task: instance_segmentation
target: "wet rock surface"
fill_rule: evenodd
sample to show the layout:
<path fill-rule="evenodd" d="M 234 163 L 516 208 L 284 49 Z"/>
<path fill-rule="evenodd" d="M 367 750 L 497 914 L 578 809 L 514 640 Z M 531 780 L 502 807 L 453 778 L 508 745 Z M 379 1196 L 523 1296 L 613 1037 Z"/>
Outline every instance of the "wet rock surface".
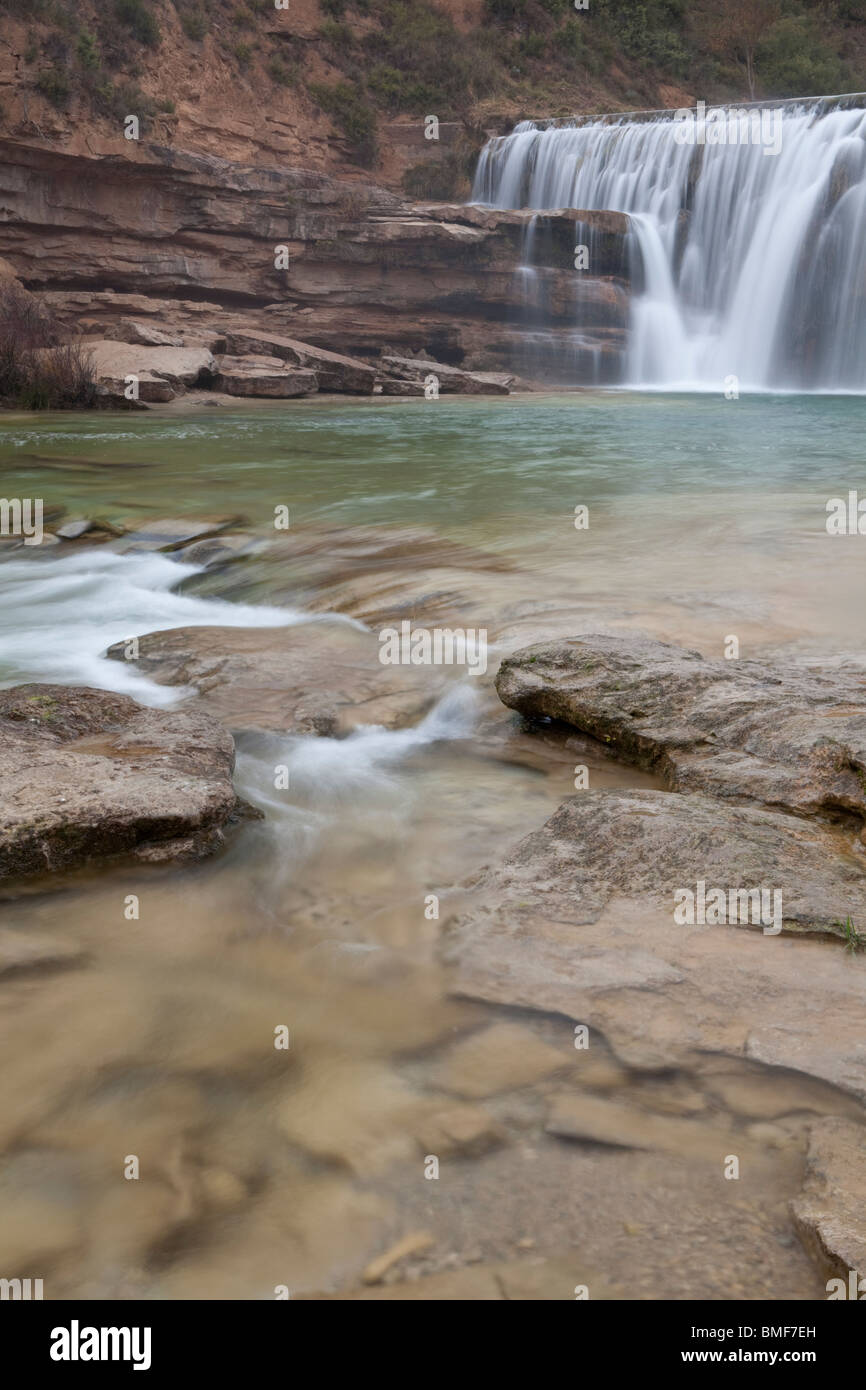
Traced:
<path fill-rule="evenodd" d="M 172 713 L 144 708 L 127 697 L 90 689 L 26 684 L 0 692 L 0 742 L 3 748 L 2 813 L 0 820 L 0 873 L 11 876 L 68 868 L 95 859 L 131 853 L 146 859 L 196 858 L 212 852 L 223 843 L 223 828 L 243 810 L 232 785 L 233 741 L 227 731 L 199 711 Z"/>
<path fill-rule="evenodd" d="M 457 994 L 490 1002 L 559 1013 L 604 1030 L 619 1057 L 631 1066 L 677 1065 L 693 1049 L 709 1049 L 797 1069 L 866 1097 L 866 1060 L 858 1024 L 866 983 L 866 958 L 844 949 L 842 921 L 866 916 L 866 877 L 853 848 L 847 859 L 829 828 L 759 808 L 736 807 L 704 797 L 651 791 L 586 791 L 564 803 L 547 823 L 456 893 L 444 939 L 444 960 L 452 967 L 452 988 Z M 675 921 L 676 890 L 696 891 L 700 880 L 709 888 L 732 889 L 777 886 L 782 892 L 781 935 L 766 934 L 753 910 L 710 926 Z M 804 937 L 802 931 L 825 933 L 828 939 Z"/>
<path fill-rule="evenodd" d="M 347 624 L 324 621 L 269 629 L 191 628 L 152 633 L 140 639 L 136 668 L 161 683 L 194 688 L 198 696 L 195 706 L 235 729 L 338 735 L 364 723 L 396 727 L 414 723 L 426 713 L 447 682 L 439 669 L 381 665 L 376 637 Z M 126 650 L 122 642 L 108 649 L 108 656 L 123 661 Z"/>
<path fill-rule="evenodd" d="M 855 841 L 828 827 L 757 807 L 736 807 L 699 795 L 677 795 L 653 790 L 599 791 L 588 789 L 565 802 L 543 828 L 523 840 L 494 871 L 500 913 L 516 923 L 530 923 L 539 911 L 577 925 L 597 921 L 611 901 L 622 899 L 659 907 L 673 915 L 678 906 L 677 892 L 705 883 L 705 901 L 713 889 L 723 887 L 725 897 L 718 920 L 712 917 L 712 902 L 706 901 L 706 924 L 723 926 L 732 916 L 728 890 L 776 889 L 781 895 L 778 926 L 782 931 L 828 933 L 843 941 L 845 917 L 866 918 L 866 858 Z M 755 929 L 777 935 L 772 891 L 758 912 L 756 899 L 736 901 L 737 912 Z"/>
<path fill-rule="evenodd" d="M 825 1118 L 811 1126 L 803 1194 L 791 1204 L 794 1218 L 805 1246 L 829 1278 L 842 1278 L 847 1286 L 843 1297 L 852 1297 L 849 1277 L 853 1272 L 856 1282 L 866 1279 L 866 1213 L 863 1196 L 866 1179 L 866 1127 L 844 1118 Z M 866 1286 L 860 1285 L 853 1293 L 853 1298 L 862 1299 Z"/>
<path fill-rule="evenodd" d="M 527 716 L 560 720 L 608 743 L 620 757 L 660 773 L 673 791 L 703 791 L 721 798 L 751 800 L 805 814 L 866 818 L 866 675 L 860 670 L 823 671 L 787 663 L 771 664 L 752 661 L 710 661 L 692 652 L 647 638 L 593 635 L 523 648 L 503 662 L 495 684 L 503 702 Z"/>

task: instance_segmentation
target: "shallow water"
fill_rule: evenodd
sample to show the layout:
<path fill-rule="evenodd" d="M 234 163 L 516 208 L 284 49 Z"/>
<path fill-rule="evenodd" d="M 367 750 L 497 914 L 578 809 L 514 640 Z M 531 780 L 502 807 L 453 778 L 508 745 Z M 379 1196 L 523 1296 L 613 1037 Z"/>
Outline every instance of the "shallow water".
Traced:
<path fill-rule="evenodd" d="M 700 1144 L 675 1158 L 579 1151 L 540 1133 L 538 1088 L 492 1093 L 488 1104 L 510 1139 L 499 1154 L 458 1163 L 449 1185 L 423 1181 L 424 1116 L 449 1100 L 436 1070 L 454 1040 L 509 1015 L 447 997 L 436 951 L 441 923 L 424 912 L 431 893 L 446 901 L 459 882 L 542 823 L 571 790 L 574 763 L 589 763 L 594 785 L 651 786 L 650 779 L 573 740 L 521 730 L 491 693 L 495 658 L 485 678 L 458 680 L 413 729 L 362 728 L 343 740 L 238 730 L 237 787 L 264 817 L 241 828 L 222 857 L 193 867 L 86 870 L 8 891 L 0 914 L 12 932 L 43 933 L 81 950 L 67 968 L 11 974 L 2 981 L 2 1268 L 46 1280 L 46 1297 L 271 1297 L 278 1282 L 298 1291 L 352 1286 L 369 1258 L 419 1225 L 437 1238 L 416 1272 L 555 1249 L 569 1241 L 627 1297 L 820 1296 L 820 1284 L 791 1234 L 786 1205 L 800 1178 L 802 1125 L 791 1124 L 790 1144 L 756 1156 L 753 1180 L 734 1196 L 707 1177 Z M 702 399 L 588 395 L 503 400 L 301 405 L 245 414 L 10 419 L 0 433 L 2 492 L 125 524 L 156 517 L 239 515 L 272 549 L 209 575 L 161 555 L 120 555 L 118 545 L 10 554 L 0 560 L 0 672 L 5 683 L 52 680 L 110 685 L 157 704 L 185 697 L 101 656 L 112 642 L 165 627 L 287 624 L 326 610 L 370 622 L 393 593 L 436 595 L 488 626 L 499 650 L 537 638 L 548 625 L 639 627 L 718 655 L 729 633 L 739 634 L 743 657 L 786 652 L 863 660 L 862 537 L 828 537 L 824 504 L 861 480 L 862 405 L 849 399 Z M 740 1133 L 747 1119 L 718 1102 L 708 1062 L 688 1077 L 623 1074 L 617 1084 L 640 1105 L 677 1107 L 690 1089 L 705 1135 Z M 567 1019 L 516 1019 L 562 1052 L 564 1069 L 576 1058 Z M 830 1089 L 804 1084 L 797 1114 L 846 1107 Z M 762 1078 L 744 1065 L 742 1082 L 760 1116 Z M 271 518 L 280 504 L 291 509 L 290 535 L 275 535 Z M 749 1233 L 732 1244 L 730 1218 L 738 1202 Z M 122 1179 L 128 1154 L 141 1159 L 141 1181 Z M 290 767 L 290 790 L 274 790 L 274 765 Z M 589 530 L 574 530 L 576 505 L 589 506 Z M 389 576 L 385 599 L 369 586 L 380 570 Z M 281 1024 L 291 1032 L 288 1052 L 272 1046 Z M 139 920 L 124 917 L 128 894 L 140 898 Z M 643 1233 L 622 1240 L 623 1221 Z"/>

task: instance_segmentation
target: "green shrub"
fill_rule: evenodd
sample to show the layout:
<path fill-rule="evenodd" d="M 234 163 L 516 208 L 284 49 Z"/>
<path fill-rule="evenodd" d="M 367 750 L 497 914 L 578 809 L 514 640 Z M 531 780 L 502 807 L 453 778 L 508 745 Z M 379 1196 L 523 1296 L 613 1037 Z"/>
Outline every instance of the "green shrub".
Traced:
<path fill-rule="evenodd" d="M 100 65 L 100 54 L 95 36 L 83 29 L 79 36 L 76 46 L 76 52 L 82 67 L 90 71 L 98 69 Z"/>
<path fill-rule="evenodd" d="M 148 47 L 157 47 L 160 42 L 160 30 L 155 18 L 143 0 L 115 0 L 115 14 L 122 24 L 129 29 L 133 37 L 139 42 Z"/>
<path fill-rule="evenodd" d="M 377 64 L 369 72 L 367 82 L 369 90 L 384 104 L 391 110 L 407 111 L 426 114 L 437 99 L 437 93 L 425 83 L 412 80 L 397 69 L 385 64 Z"/>
<path fill-rule="evenodd" d="M 126 80 L 115 83 L 107 78 L 93 89 L 92 95 L 96 108 L 101 114 L 114 121 L 120 123 L 129 115 L 136 115 L 139 120 L 140 131 L 143 135 L 149 130 L 156 110 L 156 104 L 140 88 L 135 82 Z"/>
<path fill-rule="evenodd" d="M 282 59 L 275 57 L 268 64 L 268 73 L 272 81 L 278 85 L 285 86 L 290 86 L 294 77 L 294 71 Z"/>
<path fill-rule="evenodd" d="M 322 39 L 336 49 L 345 52 L 351 48 L 355 40 L 354 32 L 349 25 L 329 19 L 320 26 L 319 34 Z"/>
<path fill-rule="evenodd" d="M 668 73 L 684 77 L 688 67 L 689 56 L 683 37 L 683 18 L 685 11 L 685 0 L 591 0 L 596 18 L 602 20 L 611 36 L 627 56 Z"/>
<path fill-rule="evenodd" d="M 567 20 L 555 37 L 555 51 L 559 54 L 575 60 L 585 60 L 587 56 L 587 46 L 583 29 L 579 20 L 573 17 Z"/>
<path fill-rule="evenodd" d="M 542 59 L 547 51 L 547 39 L 543 34 L 531 32 L 522 38 L 518 46 L 521 56 L 530 59 Z"/>
<path fill-rule="evenodd" d="M 248 67 L 251 61 L 253 54 L 252 46 L 247 42 L 236 42 L 232 47 L 232 52 L 241 67 L 244 68 Z"/>
<path fill-rule="evenodd" d="M 362 43 L 373 62 L 401 72 L 408 84 L 422 82 L 427 94 L 425 104 L 458 111 L 464 109 L 473 94 L 480 94 L 489 88 L 494 79 L 495 67 L 487 35 L 483 45 L 472 40 L 471 36 L 458 34 L 449 17 L 420 0 L 386 0 L 380 14 L 382 30 L 364 35 Z"/>
<path fill-rule="evenodd" d="M 310 84 L 309 91 L 313 98 L 331 117 L 343 135 L 359 162 L 368 165 L 374 162 L 377 150 L 376 131 L 376 113 L 359 89 L 345 81 L 329 87 L 325 84 Z"/>
<path fill-rule="evenodd" d="M 207 20 L 202 13 L 197 11 L 181 14 L 181 23 L 185 36 L 195 42 L 202 42 L 208 30 Z"/>
<path fill-rule="evenodd" d="M 66 72 L 57 65 L 39 74 L 36 80 L 36 88 L 53 105 L 58 109 L 63 109 L 69 100 L 70 88 Z"/>

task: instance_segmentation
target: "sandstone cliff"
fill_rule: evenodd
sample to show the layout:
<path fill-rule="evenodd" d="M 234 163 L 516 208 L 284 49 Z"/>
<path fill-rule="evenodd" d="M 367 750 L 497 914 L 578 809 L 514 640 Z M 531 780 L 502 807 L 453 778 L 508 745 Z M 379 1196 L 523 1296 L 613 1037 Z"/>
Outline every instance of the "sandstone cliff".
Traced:
<path fill-rule="evenodd" d="M 459 205 L 412 205 L 385 189 L 308 170 L 253 167 L 151 143 L 138 148 L 135 158 L 73 154 L 7 139 L 0 142 L 0 251 L 27 287 L 38 292 L 65 323 L 91 335 L 114 337 L 119 320 L 148 314 L 169 329 L 220 332 L 243 323 L 350 354 L 377 357 L 383 349 L 426 353 L 447 363 L 514 369 L 533 328 L 573 337 L 577 320 L 601 366 L 619 350 L 627 311 L 628 260 L 625 250 L 627 220 L 619 214 L 562 212 L 541 219 L 545 253 L 543 302 L 528 303 L 518 269 L 528 214 L 484 211 Z M 594 275 L 584 278 L 573 269 L 574 244 L 591 233 L 595 238 Z"/>

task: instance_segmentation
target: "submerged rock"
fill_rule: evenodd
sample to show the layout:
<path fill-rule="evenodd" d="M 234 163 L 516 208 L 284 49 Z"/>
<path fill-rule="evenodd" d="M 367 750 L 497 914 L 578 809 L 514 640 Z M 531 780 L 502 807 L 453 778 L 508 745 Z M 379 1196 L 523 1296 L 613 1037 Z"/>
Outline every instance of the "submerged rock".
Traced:
<path fill-rule="evenodd" d="M 811 668 L 746 661 L 710 661 L 695 653 L 648 638 L 594 635 L 526 647 L 504 661 L 495 681 L 502 702 L 530 717 L 541 716 L 563 721 L 601 740 L 623 759 L 659 773 L 672 790 L 708 792 L 720 797 L 751 800 L 805 814 L 820 813 L 834 817 L 866 818 L 866 673 L 858 670 L 823 672 Z"/>
<path fill-rule="evenodd" d="M 225 729 L 199 711 L 169 712 L 142 707 L 128 697 L 92 689 L 32 684 L 0 691 L 0 748 L 2 752 L 0 832 L 0 877 L 73 867 L 95 858 L 132 853 L 144 858 L 197 858 L 215 851 L 223 842 L 223 827 L 245 810 L 232 787 L 233 741 Z"/>
<path fill-rule="evenodd" d="M 677 1154 L 701 1152 L 708 1157 L 721 1156 L 726 1148 L 722 1127 L 715 1130 L 693 1120 L 677 1116 L 657 1115 L 621 1101 L 574 1091 L 556 1093 L 551 1097 L 545 1127 L 547 1132 L 561 1138 L 620 1148 L 655 1150 Z"/>

